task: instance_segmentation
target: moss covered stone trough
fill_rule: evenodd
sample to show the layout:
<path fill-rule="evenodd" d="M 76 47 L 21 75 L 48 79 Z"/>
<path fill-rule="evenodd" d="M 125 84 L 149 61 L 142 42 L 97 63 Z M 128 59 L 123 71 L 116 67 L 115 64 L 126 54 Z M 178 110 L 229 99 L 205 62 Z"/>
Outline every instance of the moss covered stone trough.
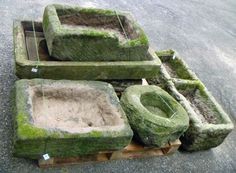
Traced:
<path fill-rule="evenodd" d="M 34 79 L 32 80 L 20 80 L 16 82 L 15 89 L 15 100 L 14 115 L 15 125 L 14 154 L 17 156 L 36 159 L 40 158 L 43 154 L 47 153 L 52 157 L 66 157 L 84 155 L 97 153 L 101 151 L 110 151 L 122 149 L 130 143 L 133 134 L 125 114 L 121 106 L 112 86 L 108 83 L 91 81 L 46 80 L 42 79 Z"/>
<path fill-rule="evenodd" d="M 34 40 L 34 34 L 31 21 L 14 21 L 14 47 L 15 61 L 16 75 L 20 78 L 29 78 L 27 79 L 35 78 L 58 79 L 71 79 L 76 80 L 80 79 L 87 80 L 95 80 L 128 79 L 132 79 L 151 78 L 157 76 L 159 72 L 161 64 L 159 58 L 155 55 L 154 51 L 149 50 L 147 53 L 151 60 L 137 61 L 86 61 L 80 62 L 76 61 L 60 61 L 54 58 L 49 55 L 47 45 L 41 23 L 39 22 L 34 22 L 39 57 L 39 61 L 37 58 L 37 51 Z M 39 68 L 37 72 L 32 72 L 32 68 L 36 68 L 35 67 Z"/>
<path fill-rule="evenodd" d="M 122 95 L 121 99 L 121 103 L 124 110 L 129 120 L 131 126 L 135 133 L 135 136 L 140 140 L 146 145 L 152 146 L 156 146 L 160 147 L 179 138 L 187 129 L 189 124 L 189 119 L 187 114 L 183 107 L 172 97 L 166 92 L 157 86 L 151 85 L 147 86 L 136 85 L 128 87 Z"/>
<path fill-rule="evenodd" d="M 184 61 L 178 54 L 176 51 L 169 49 L 170 50 L 157 51 L 156 54 L 160 59 L 162 63 L 161 72 L 160 76 L 158 77 L 164 82 L 170 80 L 180 79 L 185 80 L 198 80 L 197 76 L 195 74 L 188 66 Z"/>
<path fill-rule="evenodd" d="M 182 148 L 189 151 L 194 151 L 210 149 L 210 148 L 215 147 L 221 144 L 227 136 L 233 129 L 233 124 L 228 116 L 202 83 L 198 81 L 176 80 L 175 79 L 174 83 L 170 81 L 168 83 L 168 88 L 170 93 L 178 100 L 188 113 L 190 120 L 190 126 L 181 139 L 182 144 Z"/>
<path fill-rule="evenodd" d="M 89 8 L 82 8 L 78 6 L 73 6 L 55 4 L 49 5 L 45 8 L 43 19 L 43 28 L 49 51 L 51 56 L 61 60 L 86 61 L 127 61 L 150 60 L 150 58 L 147 53 L 149 47 L 148 40 L 144 32 L 133 19 L 129 13 L 119 12 L 109 10 Z"/>

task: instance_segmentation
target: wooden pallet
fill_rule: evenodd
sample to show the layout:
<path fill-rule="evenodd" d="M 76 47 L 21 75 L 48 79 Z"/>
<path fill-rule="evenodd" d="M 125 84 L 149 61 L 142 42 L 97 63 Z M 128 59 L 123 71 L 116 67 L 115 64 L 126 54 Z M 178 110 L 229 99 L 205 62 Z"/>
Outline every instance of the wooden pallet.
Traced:
<path fill-rule="evenodd" d="M 100 153 L 93 155 L 81 156 L 77 157 L 61 158 L 51 158 L 48 160 L 41 159 L 37 161 L 40 168 L 46 168 L 60 166 L 64 166 L 78 164 L 88 162 L 99 162 L 112 160 L 127 159 L 141 158 L 155 156 L 161 156 L 171 154 L 178 150 L 178 149 L 181 144 L 182 143 L 178 140 L 171 142 L 160 148 L 152 147 L 146 147 L 134 141 L 133 141 L 126 147 L 122 150 L 118 151 L 112 151 L 114 152 L 108 151 L 100 152 Z"/>

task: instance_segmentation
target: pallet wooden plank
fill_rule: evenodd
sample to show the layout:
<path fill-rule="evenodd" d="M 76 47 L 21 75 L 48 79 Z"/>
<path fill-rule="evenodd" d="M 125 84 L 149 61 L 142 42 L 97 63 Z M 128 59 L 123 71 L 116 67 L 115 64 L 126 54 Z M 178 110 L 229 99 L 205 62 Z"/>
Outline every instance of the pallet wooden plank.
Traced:
<path fill-rule="evenodd" d="M 175 140 L 177 141 L 169 142 L 170 146 L 171 146 L 169 150 L 166 154 L 170 154 L 176 152 L 180 146 L 181 144 L 180 140 Z"/>
<path fill-rule="evenodd" d="M 174 152 L 178 149 L 181 144 L 182 143 L 178 140 L 171 142 L 160 148 L 154 147 L 147 147 L 134 141 L 133 141 L 126 147 L 122 150 L 118 151 L 102 151 L 97 154 L 77 157 L 61 158 L 50 158 L 50 159 L 46 161 L 41 159 L 38 161 L 39 167 L 44 168 L 59 166 L 63 166 L 70 165 L 79 164 L 87 162 L 99 162 L 112 160 L 129 159 L 141 158 L 148 157 L 157 156 L 161 156 L 173 153 Z"/>

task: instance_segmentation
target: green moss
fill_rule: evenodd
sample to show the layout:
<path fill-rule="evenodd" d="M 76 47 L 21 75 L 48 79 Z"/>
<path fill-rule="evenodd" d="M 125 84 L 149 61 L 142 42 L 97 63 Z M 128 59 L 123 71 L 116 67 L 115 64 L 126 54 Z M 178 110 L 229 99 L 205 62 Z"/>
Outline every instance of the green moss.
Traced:
<path fill-rule="evenodd" d="M 57 10 L 57 14 L 60 16 L 71 14 L 82 13 L 82 14 L 95 15 L 113 16 L 116 16 L 116 12 L 115 14 L 114 10 L 101 9 L 91 8 L 83 8 L 79 6 L 72 6 L 56 4 L 52 4 L 54 5 L 49 5 L 53 8 L 54 6 Z"/>
<path fill-rule="evenodd" d="M 193 79 L 191 75 L 189 74 L 188 70 L 180 60 L 176 58 L 177 59 L 171 60 L 170 59 L 168 63 L 172 66 L 171 67 L 176 73 L 179 78 L 186 79 Z"/>
<path fill-rule="evenodd" d="M 19 136 L 17 136 L 21 139 L 29 139 L 42 138 L 47 136 L 47 132 L 46 130 L 35 127 L 33 127 L 33 126 L 29 124 L 28 119 L 25 115 L 19 114 L 16 117 L 17 125 L 18 123 L 18 128 L 17 132 Z"/>
<path fill-rule="evenodd" d="M 89 29 L 87 30 L 83 30 L 83 35 L 80 36 L 81 38 L 86 37 L 94 37 L 105 38 L 109 38 L 112 36 L 107 32 L 100 31 L 93 29 Z"/>
<path fill-rule="evenodd" d="M 96 14 L 97 16 L 97 14 L 101 15 L 112 16 L 116 16 L 116 15 L 115 11 L 111 10 L 98 9 L 90 8 L 83 8 L 79 10 L 80 13 L 91 14 Z"/>
<path fill-rule="evenodd" d="M 175 52 L 173 50 L 169 49 L 170 50 L 156 51 L 156 55 L 161 58 L 163 56 L 173 56 Z"/>
<path fill-rule="evenodd" d="M 101 137 L 102 136 L 102 132 L 97 131 L 93 131 L 90 133 L 91 137 Z"/>
<path fill-rule="evenodd" d="M 47 13 L 46 15 L 47 11 L 45 11 L 43 17 L 43 22 L 44 20 L 43 24 L 45 29 L 47 29 L 49 24 L 49 21 Z"/>

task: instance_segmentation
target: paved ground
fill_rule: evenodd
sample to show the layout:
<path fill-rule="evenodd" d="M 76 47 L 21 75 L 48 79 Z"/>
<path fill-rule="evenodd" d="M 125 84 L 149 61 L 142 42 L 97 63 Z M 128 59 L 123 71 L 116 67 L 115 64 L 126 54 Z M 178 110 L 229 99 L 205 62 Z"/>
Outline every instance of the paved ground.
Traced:
<path fill-rule="evenodd" d="M 159 50 L 170 48 L 176 49 L 200 78 L 235 121 L 236 117 L 236 30 L 236 0 L 217 0 L 213 1 L 209 0 L 147 0 L 143 1 L 134 0 L 112 1 L 98 0 L 90 1 L 76 0 L 72 1 L 68 0 L 63 1 L 74 4 L 76 3 L 83 6 L 100 7 L 131 11 L 147 33 L 154 48 Z M 33 0 L 0 0 L 0 96 L 0 172 L 63 172 L 61 173 L 71 172 L 175 172 L 236 172 L 236 130 L 234 130 L 222 145 L 209 151 L 192 153 L 177 153 L 171 156 L 145 159 L 121 161 L 116 161 L 108 163 L 79 165 L 60 169 L 51 169 L 42 171 L 31 161 L 23 159 L 19 159 L 11 157 L 12 145 L 12 127 L 9 98 L 11 89 L 16 79 L 13 72 L 13 55 L 12 32 L 12 25 L 13 19 L 40 19 L 44 8 L 47 4 L 60 1 L 43 0 L 36 2 Z"/>

